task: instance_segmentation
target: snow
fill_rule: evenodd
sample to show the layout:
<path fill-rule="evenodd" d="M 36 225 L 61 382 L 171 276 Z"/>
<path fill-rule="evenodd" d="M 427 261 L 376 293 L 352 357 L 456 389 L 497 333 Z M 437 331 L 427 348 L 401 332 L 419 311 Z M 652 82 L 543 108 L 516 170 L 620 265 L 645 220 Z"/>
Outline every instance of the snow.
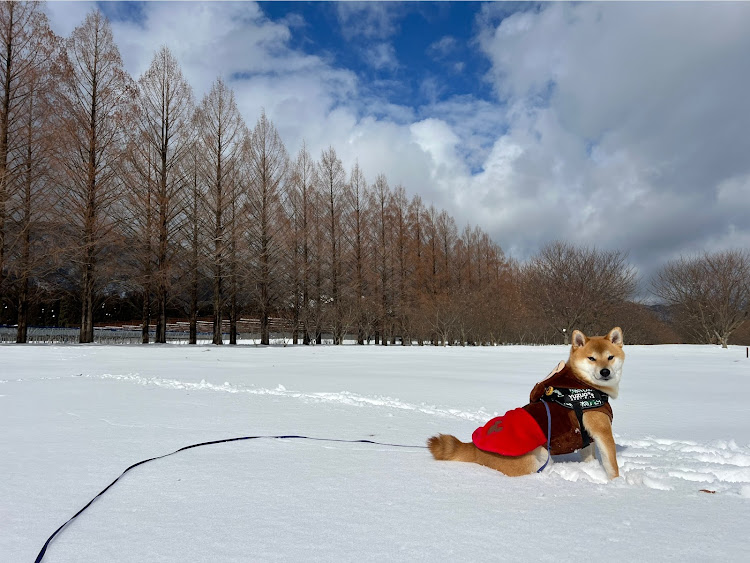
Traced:
<path fill-rule="evenodd" d="M 750 513 L 750 363 L 741 347 L 628 346 L 620 397 L 612 403 L 621 477 L 609 483 L 599 462 L 582 463 L 576 454 L 557 457 L 542 474 L 510 478 L 478 465 L 434 461 L 425 449 L 322 441 L 260 439 L 196 448 L 134 468 L 52 541 L 44 562 L 156 561 L 427 561 L 568 560 L 603 556 L 617 561 L 740 559 L 748 548 L 747 529 Z M 436 432 L 452 433 L 467 442 L 476 426 L 527 401 L 530 389 L 568 355 L 565 347 L 436 348 L 432 347 L 255 347 L 45 345 L 2 345 L 0 357 L 0 561 L 32 561 L 49 535 L 131 464 L 193 443 L 241 436 L 290 434 L 421 446 Z"/>

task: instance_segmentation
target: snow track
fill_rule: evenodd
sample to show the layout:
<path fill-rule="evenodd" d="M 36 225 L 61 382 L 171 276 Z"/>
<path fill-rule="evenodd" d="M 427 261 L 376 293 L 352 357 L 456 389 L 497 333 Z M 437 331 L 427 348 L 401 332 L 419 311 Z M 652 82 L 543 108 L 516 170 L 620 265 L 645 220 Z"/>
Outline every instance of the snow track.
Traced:
<path fill-rule="evenodd" d="M 436 407 L 422 403 L 416 404 L 405 402 L 395 398 L 384 396 L 366 396 L 346 391 L 305 393 L 286 389 L 284 385 L 279 384 L 276 388 L 245 387 L 224 382 L 220 385 L 209 383 L 203 380 L 197 383 L 187 382 L 174 379 L 166 379 L 155 377 L 144 377 L 137 374 L 116 375 L 112 374 L 103 374 L 99 375 L 84 375 L 89 378 L 116 380 L 147 386 L 152 386 L 164 388 L 197 391 L 209 391 L 236 394 L 269 395 L 294 399 L 315 403 L 332 403 L 360 407 L 379 407 L 407 411 L 412 411 L 437 416 L 462 419 L 468 421 L 483 422 L 501 413 L 488 413 L 484 409 L 468 412 L 457 409 Z"/>

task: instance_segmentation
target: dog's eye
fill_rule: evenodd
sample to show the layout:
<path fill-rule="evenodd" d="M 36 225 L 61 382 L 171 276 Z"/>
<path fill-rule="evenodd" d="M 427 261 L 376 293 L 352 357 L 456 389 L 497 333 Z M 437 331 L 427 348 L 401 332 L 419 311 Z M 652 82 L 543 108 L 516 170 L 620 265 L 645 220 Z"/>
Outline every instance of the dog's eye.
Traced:
<path fill-rule="evenodd" d="M 590 357 L 587 358 L 592 361 L 596 361 L 596 359 L 595 358 L 590 356 Z"/>
<path fill-rule="evenodd" d="M 609 362 L 610 361 L 614 359 L 614 356 L 610 355 L 608 358 Z"/>

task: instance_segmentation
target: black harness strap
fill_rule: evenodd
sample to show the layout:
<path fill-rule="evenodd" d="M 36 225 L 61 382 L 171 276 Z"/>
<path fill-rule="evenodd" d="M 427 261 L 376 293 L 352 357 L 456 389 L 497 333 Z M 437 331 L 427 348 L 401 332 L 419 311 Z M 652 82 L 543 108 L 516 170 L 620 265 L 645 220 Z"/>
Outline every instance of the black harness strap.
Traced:
<path fill-rule="evenodd" d="M 545 390 L 545 395 L 540 398 L 544 401 L 553 402 L 567 409 L 574 410 L 577 419 L 582 440 L 582 447 L 585 448 L 591 444 L 592 439 L 585 427 L 583 423 L 583 410 L 598 408 L 608 403 L 608 394 L 595 389 L 571 389 L 547 387 Z"/>
<path fill-rule="evenodd" d="M 589 446 L 592 440 L 590 435 L 586 429 L 583 423 L 583 410 L 579 403 L 574 403 L 573 408 L 577 418 L 582 441 L 582 448 Z"/>

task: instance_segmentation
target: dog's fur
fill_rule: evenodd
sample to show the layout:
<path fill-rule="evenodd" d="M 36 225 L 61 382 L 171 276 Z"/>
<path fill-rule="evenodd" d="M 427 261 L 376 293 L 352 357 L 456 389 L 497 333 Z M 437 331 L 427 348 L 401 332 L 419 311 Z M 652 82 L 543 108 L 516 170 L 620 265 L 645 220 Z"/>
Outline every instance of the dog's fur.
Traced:
<path fill-rule="evenodd" d="M 572 345 L 567 365 L 576 377 L 586 385 L 606 393 L 612 398 L 617 398 L 624 359 L 622 330 L 616 326 L 606 336 L 588 337 L 578 330 L 572 332 Z M 429 439 L 427 444 L 434 458 L 438 460 L 446 460 L 472 462 L 490 467 L 510 476 L 526 475 L 537 471 L 543 464 L 547 457 L 547 449 L 541 446 L 524 455 L 516 456 L 505 456 L 478 449 L 472 442 L 465 443 L 450 435 L 440 434 Z M 603 412 L 591 411 L 583 411 L 583 424 L 593 440 L 589 446 L 580 450 L 582 461 L 589 461 L 595 459 L 595 447 L 599 448 L 603 465 L 609 479 L 613 479 L 619 476 L 615 445 L 609 416 Z"/>

